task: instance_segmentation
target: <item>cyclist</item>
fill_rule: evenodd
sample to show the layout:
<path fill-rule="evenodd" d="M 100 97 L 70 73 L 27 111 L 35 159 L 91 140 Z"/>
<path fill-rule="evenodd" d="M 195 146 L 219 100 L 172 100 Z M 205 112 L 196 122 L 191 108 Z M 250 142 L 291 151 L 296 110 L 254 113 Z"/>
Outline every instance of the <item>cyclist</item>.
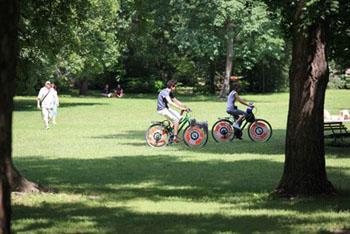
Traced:
<path fill-rule="evenodd" d="M 248 114 L 248 113 L 244 111 L 237 108 L 237 106 L 235 106 L 235 101 L 237 100 L 242 104 L 252 108 L 255 107 L 251 104 L 248 104 L 241 99 L 238 93 L 242 90 L 241 84 L 240 83 L 236 83 L 233 85 L 233 89 L 231 92 L 228 97 L 227 104 L 227 108 L 226 112 L 229 114 L 233 115 L 235 122 L 234 121 L 233 127 L 239 130 L 240 130 L 240 125 L 242 118 Z"/>
<path fill-rule="evenodd" d="M 187 110 L 191 110 L 190 109 L 180 102 L 173 94 L 176 88 L 177 81 L 175 80 L 169 80 L 167 84 L 167 88 L 163 89 L 159 94 L 158 96 L 157 107 L 157 113 L 167 118 L 173 125 L 174 131 L 174 135 L 173 142 L 177 143 L 181 141 L 182 139 L 177 136 L 179 125 L 179 123 L 182 117 L 179 113 L 170 108 L 169 109 L 168 103 L 169 104 L 183 111 Z"/>

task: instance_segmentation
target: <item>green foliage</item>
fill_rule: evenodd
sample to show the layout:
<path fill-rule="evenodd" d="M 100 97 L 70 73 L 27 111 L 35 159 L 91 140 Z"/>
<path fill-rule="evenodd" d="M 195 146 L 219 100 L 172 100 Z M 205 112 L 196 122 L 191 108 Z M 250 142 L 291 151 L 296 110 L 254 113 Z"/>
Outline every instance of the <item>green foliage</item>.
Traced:
<path fill-rule="evenodd" d="M 128 93 L 156 93 L 160 91 L 164 86 L 163 82 L 155 79 L 154 77 L 144 78 L 135 77 L 133 78 L 129 77 L 123 80 L 122 80 L 124 91 Z"/>
<path fill-rule="evenodd" d="M 21 16 L 19 26 L 20 31 L 19 38 L 20 49 L 17 93 L 32 92 L 33 89 L 37 89 L 45 80 L 50 79 L 61 80 L 60 84 L 66 87 L 69 85 L 69 77 L 79 78 L 82 77 L 92 77 L 103 72 L 114 70 L 123 47 L 119 42 L 117 35 L 120 20 L 116 17 L 119 9 L 119 5 L 118 1 L 110 0 L 97 0 L 81 1 L 77 0 L 68 2 L 60 0 L 35 2 L 26 0 L 21 2 Z M 65 71 L 64 75 L 58 75 L 55 71 L 58 69 Z"/>
<path fill-rule="evenodd" d="M 328 88 L 333 89 L 341 89 L 345 88 L 346 82 L 346 81 L 343 76 L 339 75 L 331 74 L 333 75 L 330 75 L 328 84 L 327 85 Z"/>

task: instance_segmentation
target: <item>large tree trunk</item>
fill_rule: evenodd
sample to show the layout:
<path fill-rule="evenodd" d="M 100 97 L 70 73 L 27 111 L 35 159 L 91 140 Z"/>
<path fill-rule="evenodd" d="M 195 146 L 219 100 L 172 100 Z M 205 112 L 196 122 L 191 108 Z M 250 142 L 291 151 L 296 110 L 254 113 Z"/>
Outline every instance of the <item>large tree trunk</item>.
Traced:
<path fill-rule="evenodd" d="M 11 159 L 12 126 L 12 118 L 13 100 L 15 79 L 16 75 L 17 53 L 17 41 L 19 9 L 18 1 L 13 0 L 13 1 L 0 0 L 0 71 L 0 234 L 7 233 L 11 233 L 10 223 L 11 219 L 11 201 L 10 178 L 10 172 L 8 167 L 8 163 Z"/>
<path fill-rule="evenodd" d="M 289 75 L 290 83 L 290 97 L 287 129 L 284 174 L 276 190 L 276 192 L 282 195 L 308 195 L 325 193 L 329 194 L 334 193 L 334 189 L 332 185 L 328 180 L 326 172 L 325 163 L 324 137 L 323 128 L 323 116 L 325 93 L 329 75 L 328 65 L 326 53 L 326 32 L 328 28 L 328 21 L 320 19 L 308 28 L 305 32 L 306 36 L 297 29 L 300 27 L 300 15 L 303 4 L 300 4 L 295 17 L 293 37 L 293 49 L 292 62 Z"/>
<path fill-rule="evenodd" d="M 11 190 L 24 192 L 29 191 L 49 191 L 46 187 L 31 182 L 21 176 L 14 166 L 11 158 L 12 130 L 12 122 L 13 100 L 15 85 L 18 48 L 17 38 L 18 30 L 19 5 L 17 0 L 12 1 L 0 0 L 0 69 L 0 197 L 1 201 L 0 214 L 0 223 L 2 234 L 10 231 L 10 216 L 11 212 L 10 207 L 10 194 Z"/>
<path fill-rule="evenodd" d="M 231 20 L 228 16 L 228 18 L 226 22 L 226 30 L 227 38 L 226 43 L 227 47 L 226 56 L 226 60 L 225 77 L 223 85 L 220 93 L 220 97 L 218 98 L 226 100 L 226 97 L 229 91 L 229 84 L 232 70 L 233 58 L 233 39 L 230 37 L 232 37 L 233 25 Z"/>

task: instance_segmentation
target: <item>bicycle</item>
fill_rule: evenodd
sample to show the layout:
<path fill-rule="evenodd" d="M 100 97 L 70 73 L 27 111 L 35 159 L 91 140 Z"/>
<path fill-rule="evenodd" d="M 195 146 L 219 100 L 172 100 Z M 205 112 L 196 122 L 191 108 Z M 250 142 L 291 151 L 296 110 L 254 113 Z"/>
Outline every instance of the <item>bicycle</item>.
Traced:
<path fill-rule="evenodd" d="M 272 128 L 269 122 L 263 119 L 256 119 L 253 112 L 253 108 L 248 108 L 247 111 L 248 115 L 244 117 L 241 122 L 241 130 L 234 128 L 233 124 L 235 121 L 234 117 L 231 114 L 229 117 L 221 118 L 213 125 L 212 130 L 212 135 L 213 139 L 217 142 L 231 142 L 235 138 L 241 139 L 243 132 L 244 128 L 248 125 L 247 130 L 248 128 L 248 135 L 251 140 L 255 142 L 267 142 L 271 138 L 272 134 Z"/>
<path fill-rule="evenodd" d="M 184 128 L 183 135 L 183 139 L 185 143 L 188 147 L 202 147 L 207 143 L 208 139 L 208 126 L 207 122 L 197 122 L 194 118 L 190 118 L 188 109 L 184 117 L 183 115 L 184 111 L 181 111 L 181 117 L 178 133 Z M 148 145 L 152 147 L 161 147 L 169 145 L 173 143 L 174 134 L 173 133 L 174 130 L 169 120 L 165 120 L 163 121 L 151 121 L 152 125 L 148 128 L 145 134 L 145 139 Z"/>

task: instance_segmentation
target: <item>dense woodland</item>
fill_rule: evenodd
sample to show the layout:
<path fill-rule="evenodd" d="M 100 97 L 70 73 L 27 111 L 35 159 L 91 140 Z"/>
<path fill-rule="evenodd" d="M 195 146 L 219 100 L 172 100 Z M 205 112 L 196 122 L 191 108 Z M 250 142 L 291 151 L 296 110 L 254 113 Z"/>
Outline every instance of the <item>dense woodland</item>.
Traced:
<path fill-rule="evenodd" d="M 291 59 L 291 47 L 290 32 L 281 9 L 270 10 L 268 1 L 258 1 L 244 0 L 240 1 L 212 0 L 171 1 L 147 0 L 107 0 L 71 1 L 57 0 L 40 2 L 23 0 L 20 6 L 19 39 L 20 51 L 16 94 L 35 94 L 47 79 L 55 81 L 62 92 L 72 86 L 81 89 L 81 94 L 86 94 L 87 89 L 102 89 L 107 82 L 113 87 L 119 82 L 129 92 L 157 92 L 170 78 L 177 79 L 185 86 L 192 86 L 195 92 L 214 93 L 220 90 L 226 76 L 240 76 L 248 92 L 272 92 L 288 89 L 288 70 Z M 225 73 L 228 52 L 227 40 L 232 41 L 232 49 L 230 74 Z M 333 69 L 344 71 L 345 65 L 333 62 Z"/>

